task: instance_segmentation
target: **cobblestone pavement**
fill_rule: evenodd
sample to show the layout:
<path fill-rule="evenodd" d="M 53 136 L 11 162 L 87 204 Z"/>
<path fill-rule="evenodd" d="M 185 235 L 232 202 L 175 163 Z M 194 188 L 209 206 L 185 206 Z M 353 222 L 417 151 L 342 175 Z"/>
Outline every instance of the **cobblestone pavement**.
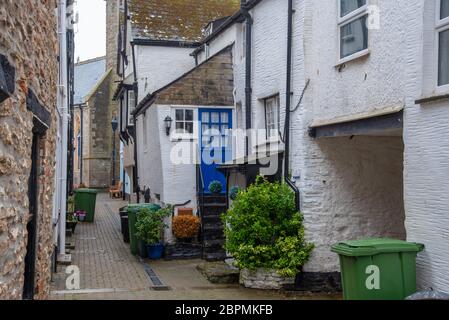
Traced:
<path fill-rule="evenodd" d="M 74 236 L 67 241 L 75 244 L 75 249 L 71 251 L 72 257 L 72 264 L 78 266 L 80 270 L 80 290 L 70 291 L 65 289 L 65 268 L 58 267 L 59 272 L 55 274 L 50 299 L 59 300 L 93 300 L 110 299 L 140 300 L 181 299 L 197 300 L 210 299 L 235 299 L 239 300 L 266 299 L 338 299 L 338 296 L 302 296 L 295 293 L 284 293 L 246 289 L 235 285 L 215 285 L 207 281 L 195 268 L 202 260 L 174 261 L 146 261 L 163 284 L 170 289 L 161 291 L 153 289 L 153 283 L 145 270 L 143 261 L 130 254 L 129 245 L 123 242 L 122 235 L 120 231 L 120 219 L 118 213 L 119 208 L 127 204 L 121 201 L 109 199 L 107 194 L 98 194 L 95 222 L 91 224 L 87 223 L 79 223 Z"/>

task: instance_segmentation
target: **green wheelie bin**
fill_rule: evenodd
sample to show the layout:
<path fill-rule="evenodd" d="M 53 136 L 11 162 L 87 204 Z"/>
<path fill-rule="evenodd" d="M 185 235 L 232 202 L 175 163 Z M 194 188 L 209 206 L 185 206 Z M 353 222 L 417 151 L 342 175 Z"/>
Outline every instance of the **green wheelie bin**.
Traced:
<path fill-rule="evenodd" d="M 416 243 L 412 243 L 399 240 L 382 238 L 380 239 L 370 239 L 346 241 L 334 245 L 331 249 L 335 253 L 339 254 L 340 260 L 343 294 L 345 300 L 402 300 L 416 292 L 416 255 L 424 249 L 424 245 Z"/>
<path fill-rule="evenodd" d="M 97 190 L 93 189 L 88 189 L 82 188 L 74 190 L 75 196 L 75 211 L 84 211 L 87 213 L 85 222 L 94 222 L 95 210 L 96 204 Z"/>
<path fill-rule="evenodd" d="M 129 227 L 130 248 L 133 255 L 138 255 L 143 256 L 143 254 L 145 249 L 140 243 L 139 245 L 139 240 L 136 235 L 136 229 L 137 215 L 140 210 L 146 208 L 152 211 L 157 211 L 162 208 L 158 205 L 152 204 L 130 204 L 127 208 L 128 211 Z"/>

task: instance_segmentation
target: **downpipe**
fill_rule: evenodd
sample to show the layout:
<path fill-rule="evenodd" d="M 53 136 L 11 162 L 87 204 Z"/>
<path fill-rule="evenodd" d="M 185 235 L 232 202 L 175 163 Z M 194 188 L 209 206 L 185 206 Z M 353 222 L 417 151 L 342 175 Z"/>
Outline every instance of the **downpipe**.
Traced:
<path fill-rule="evenodd" d="M 291 107 L 291 89 L 292 67 L 292 48 L 293 26 L 293 0 L 288 0 L 288 19 L 287 42 L 287 67 L 286 74 L 287 72 L 286 87 L 286 107 L 285 130 L 285 135 L 284 142 L 285 140 L 284 162 L 284 179 L 287 184 L 294 191 L 295 195 L 295 206 L 297 211 L 300 211 L 300 193 L 298 187 L 291 181 L 289 176 L 290 166 L 290 139 Z"/>
<path fill-rule="evenodd" d="M 70 117 L 68 108 L 67 93 L 67 31 L 67 5 L 66 0 L 59 0 L 59 43 L 60 47 L 59 58 L 60 61 L 59 68 L 58 103 L 59 112 L 61 119 L 60 134 L 61 138 L 60 159 L 60 176 L 57 178 L 59 190 L 58 195 L 59 199 L 59 243 L 58 248 L 59 254 L 66 254 L 66 224 L 67 202 L 66 196 L 67 194 L 67 182 L 68 140 L 68 122 Z"/>

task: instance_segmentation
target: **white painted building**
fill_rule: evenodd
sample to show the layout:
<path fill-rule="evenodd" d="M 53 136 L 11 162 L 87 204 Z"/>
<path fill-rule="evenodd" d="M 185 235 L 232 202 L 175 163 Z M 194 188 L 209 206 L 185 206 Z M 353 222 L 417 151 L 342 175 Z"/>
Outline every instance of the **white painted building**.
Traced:
<path fill-rule="evenodd" d="M 445 250 L 449 228 L 445 195 L 449 186 L 443 179 L 448 171 L 448 116 L 444 108 L 448 106 L 448 1 L 352 1 L 328 0 L 325 7 L 320 1 L 305 1 L 293 1 L 291 108 L 290 174 L 300 191 L 301 210 L 304 214 L 307 236 L 316 246 L 310 261 L 304 268 L 305 275 L 331 277 L 339 270 L 338 256 L 330 251 L 330 246 L 342 240 L 373 237 L 390 237 L 423 243 L 427 249 L 418 255 L 418 283 L 421 289 L 447 290 L 449 279 L 449 251 Z M 287 1 L 248 1 L 249 14 L 252 18 L 251 69 L 251 128 L 273 130 L 273 117 L 266 107 L 278 106 L 274 127 L 283 135 L 287 95 Z M 241 53 L 242 63 L 234 65 L 237 120 L 238 128 L 245 128 L 245 57 Z M 235 60 L 239 55 L 239 49 L 245 41 L 243 24 L 236 21 L 229 33 L 236 31 Z M 208 44 L 209 50 L 226 38 L 226 33 L 222 31 Z M 252 152 L 263 143 L 250 141 Z M 235 184 L 245 184 L 241 174 Z M 269 99 L 279 94 L 278 103 Z M 369 13 L 369 28 L 364 27 Z M 277 140 L 268 133 L 268 140 Z"/>
<path fill-rule="evenodd" d="M 449 185 L 444 179 L 449 167 L 448 115 L 445 111 L 449 103 L 449 52 L 449 0 L 410 1 L 360 0 L 326 0 L 326 4 L 311 0 L 292 0 L 292 26 L 291 39 L 288 30 L 289 0 L 251 0 L 230 18 L 210 27 L 209 33 L 193 53 L 198 68 L 228 46 L 232 46 L 232 60 L 235 110 L 232 115 L 234 129 L 261 129 L 263 134 L 257 139 L 249 138 L 248 158 L 254 158 L 257 151 L 270 150 L 273 160 L 287 152 L 289 169 L 285 174 L 281 161 L 275 179 L 288 175 L 300 191 L 300 210 L 304 213 L 307 237 L 316 247 L 303 274 L 327 287 L 334 280 L 339 270 L 338 256 L 330 251 L 331 245 L 343 240 L 372 237 L 390 237 L 423 243 L 427 249 L 418 255 L 418 282 L 420 289 L 433 289 L 447 292 L 449 281 L 449 252 L 446 248 L 449 232 L 449 221 L 447 217 Z M 137 122 L 139 175 L 141 187 L 149 185 L 153 197 L 164 203 L 181 203 L 196 198 L 198 184 L 194 166 L 173 165 L 169 159 L 169 152 L 178 141 L 165 134 L 165 119 L 185 121 L 186 110 L 193 110 L 189 118 L 199 119 L 200 103 L 174 103 L 172 98 L 155 103 L 153 92 L 168 94 L 188 73 L 160 90 L 155 83 L 163 83 L 156 74 L 152 80 L 137 73 L 138 90 L 148 94 L 140 103 Z M 244 174 L 237 171 L 240 166 L 230 161 L 227 168 L 231 180 L 227 185 L 247 185 L 256 174 L 265 172 L 262 168 L 251 169 Z M 290 104 L 290 144 L 284 146 L 286 109 Z M 288 65 L 288 49 L 291 40 L 291 69 Z M 176 109 L 183 109 L 183 118 L 177 119 Z M 162 71 L 155 64 L 146 68 Z M 194 145 L 197 134 L 187 144 Z M 291 70 L 290 83 L 286 75 Z M 240 156 L 233 151 L 234 160 Z"/>
<path fill-rule="evenodd" d="M 145 97 L 175 80 L 188 71 L 195 67 L 195 61 L 190 54 L 198 45 L 203 35 L 203 28 L 212 20 L 232 14 L 238 7 L 238 0 L 218 1 L 188 1 L 183 4 L 185 8 L 190 7 L 190 11 L 180 10 L 177 3 L 169 3 L 159 0 L 144 1 L 140 0 L 121 1 L 122 5 L 120 23 L 118 71 L 123 80 L 117 89 L 115 98 L 120 101 L 120 109 L 121 119 L 120 124 L 121 138 L 124 145 L 123 156 L 124 160 L 125 178 L 131 181 L 130 192 L 144 191 L 152 186 L 143 184 L 139 181 L 140 175 L 135 160 L 138 153 L 142 154 L 146 153 L 145 149 L 139 150 L 139 141 L 135 147 L 135 132 L 132 113 L 135 108 Z M 143 168 L 144 173 L 148 170 Z"/>

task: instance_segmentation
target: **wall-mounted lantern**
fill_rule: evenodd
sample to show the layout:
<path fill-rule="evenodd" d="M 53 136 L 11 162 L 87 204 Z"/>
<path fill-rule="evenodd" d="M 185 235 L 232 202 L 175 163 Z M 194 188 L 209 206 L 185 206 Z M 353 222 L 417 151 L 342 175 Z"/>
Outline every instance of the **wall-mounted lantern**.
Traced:
<path fill-rule="evenodd" d="M 164 120 L 166 132 L 166 135 L 169 136 L 170 134 L 172 123 L 173 121 L 171 117 L 169 116 L 167 116 Z"/>

